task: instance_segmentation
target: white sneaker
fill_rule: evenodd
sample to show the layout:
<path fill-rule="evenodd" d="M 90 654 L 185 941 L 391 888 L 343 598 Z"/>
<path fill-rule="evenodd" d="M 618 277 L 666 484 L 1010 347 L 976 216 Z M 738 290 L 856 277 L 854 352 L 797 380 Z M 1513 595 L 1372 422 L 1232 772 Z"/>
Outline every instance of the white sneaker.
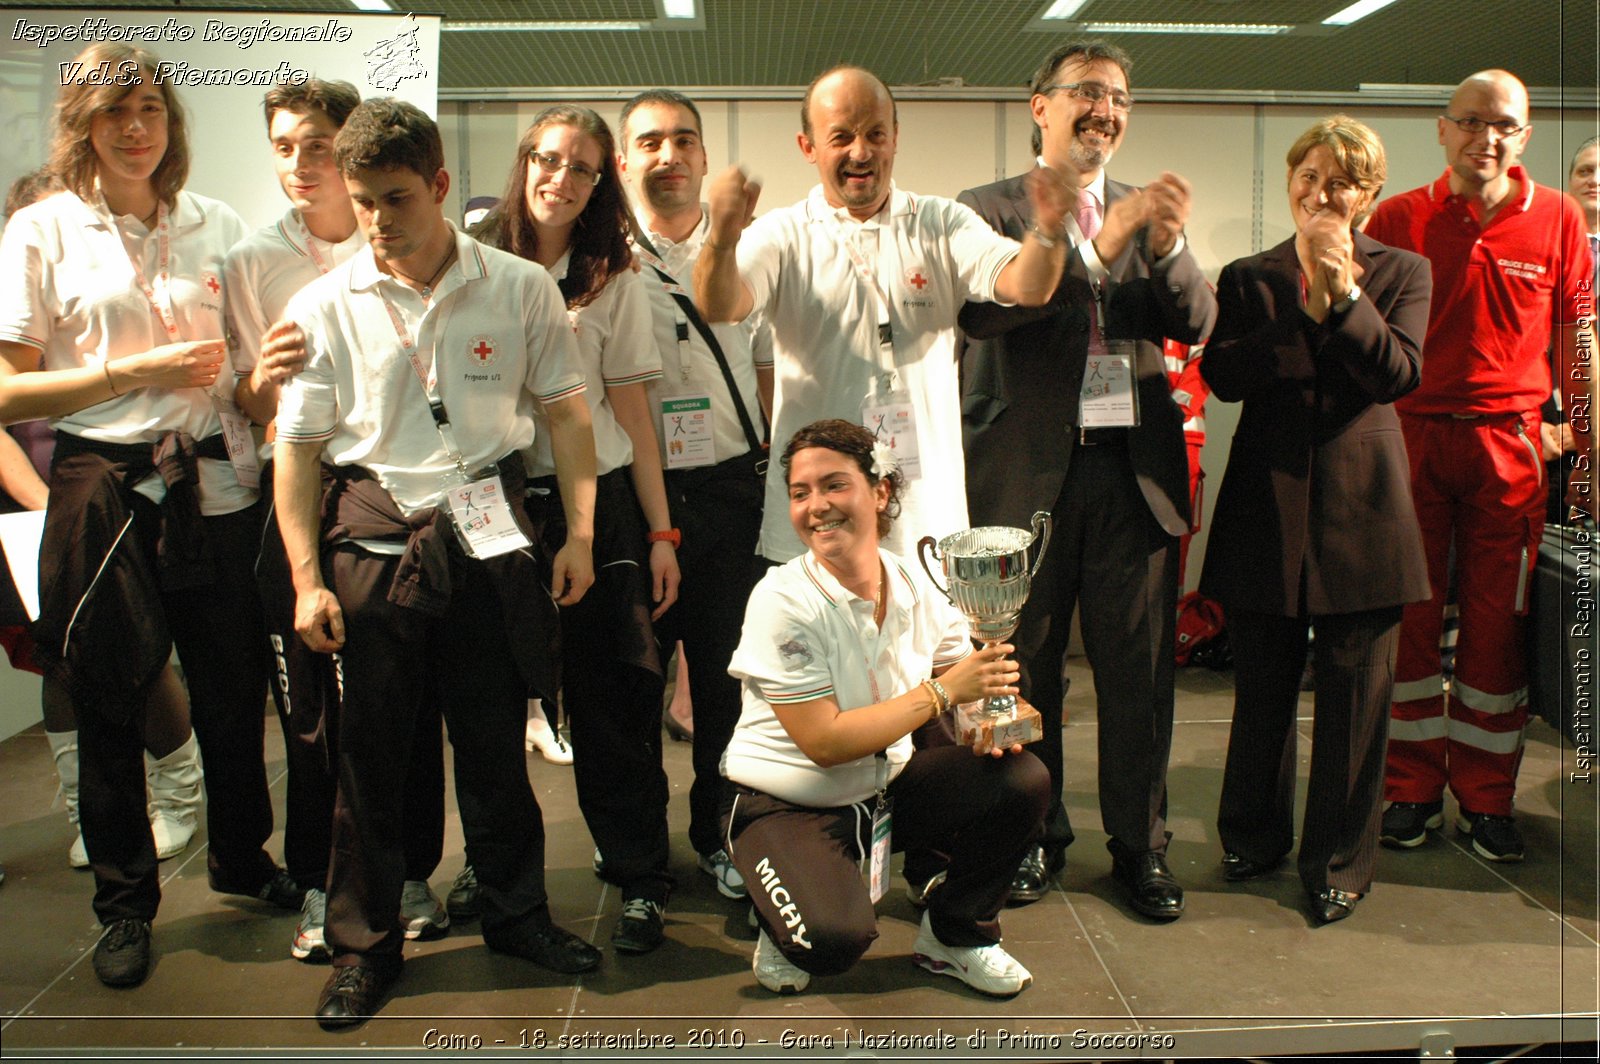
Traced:
<path fill-rule="evenodd" d="M 916 964 L 930 971 L 958 978 L 974 989 L 992 996 L 1009 997 L 1021 992 L 1031 984 L 1032 974 L 998 944 L 979 947 L 959 947 L 946 945 L 939 941 L 932 932 L 929 917 L 925 914 L 913 948 L 913 959 Z"/>
<path fill-rule="evenodd" d="M 323 890 L 311 888 L 306 891 L 302 909 L 302 916 L 297 927 L 291 947 L 291 955 L 296 959 L 313 963 L 319 963 L 331 960 L 331 953 L 325 939 L 326 896 Z"/>
<path fill-rule="evenodd" d="M 69 866 L 74 869 L 82 869 L 89 867 L 89 859 L 87 855 L 86 848 L 81 830 L 77 832 L 75 840 L 69 849 Z"/>
<path fill-rule="evenodd" d="M 759 984 L 771 992 L 782 994 L 796 994 L 802 992 L 808 987 L 811 977 L 809 973 L 791 963 L 763 930 L 759 935 L 752 962 L 752 970 Z"/>
<path fill-rule="evenodd" d="M 450 925 L 450 918 L 445 908 L 427 882 L 407 880 L 403 886 L 400 913 L 400 919 L 406 940 L 426 940 L 441 937 L 446 933 Z"/>
<path fill-rule="evenodd" d="M 573 761 L 572 748 L 559 733 L 552 728 L 548 720 L 542 716 L 528 717 L 525 734 L 525 747 L 530 752 L 537 750 L 546 762 L 559 765 L 571 765 Z"/>
<path fill-rule="evenodd" d="M 749 896 L 745 881 L 724 849 L 720 849 L 713 854 L 698 856 L 698 868 L 715 880 L 719 894 L 732 899 L 742 899 Z"/>

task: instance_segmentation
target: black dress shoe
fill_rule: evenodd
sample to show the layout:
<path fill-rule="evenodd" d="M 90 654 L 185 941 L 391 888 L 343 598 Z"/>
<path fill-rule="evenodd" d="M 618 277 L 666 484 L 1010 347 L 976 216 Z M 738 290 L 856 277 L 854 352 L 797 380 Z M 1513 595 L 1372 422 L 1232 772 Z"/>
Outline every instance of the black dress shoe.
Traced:
<path fill-rule="evenodd" d="M 484 934 L 485 944 L 492 950 L 523 958 L 548 969 L 564 974 L 578 974 L 592 970 L 600 965 L 600 951 L 582 939 L 552 924 L 526 923 L 515 927 L 498 929 Z"/>
<path fill-rule="evenodd" d="M 1232 882 L 1241 882 L 1260 878 L 1277 870 L 1283 864 L 1283 856 L 1268 862 L 1260 862 L 1228 850 L 1224 855 L 1221 864 L 1225 880 Z"/>
<path fill-rule="evenodd" d="M 149 922 L 138 918 L 126 918 L 112 921 L 106 928 L 94 951 L 92 963 L 97 976 L 104 985 L 114 987 L 132 987 L 143 982 L 149 972 L 151 949 L 151 926 Z"/>
<path fill-rule="evenodd" d="M 243 879 L 215 870 L 208 871 L 208 881 L 212 891 L 260 900 L 276 907 L 298 912 L 303 907 L 305 888 L 294 881 L 284 869 L 275 866 L 267 878 Z"/>
<path fill-rule="evenodd" d="M 1041 899 L 1048 890 L 1053 876 L 1063 868 L 1065 863 L 1064 851 L 1047 852 L 1043 845 L 1034 847 L 1025 855 L 1013 879 L 1007 904 L 1013 907 L 1027 904 Z"/>
<path fill-rule="evenodd" d="M 320 1026 L 325 1030 L 333 1031 L 358 1026 L 375 1014 L 383 997 L 398 976 L 398 969 L 391 970 L 367 965 L 336 967 L 320 994 L 316 1015 Z"/>
<path fill-rule="evenodd" d="M 1312 913 L 1323 925 L 1344 919 L 1352 914 L 1356 905 L 1361 899 L 1363 895 L 1334 888 L 1326 888 L 1312 895 L 1311 901 Z"/>
<path fill-rule="evenodd" d="M 1184 910 L 1184 893 L 1167 866 L 1164 854 L 1156 851 L 1149 851 L 1131 855 L 1115 855 L 1113 861 L 1113 878 L 1123 889 L 1129 904 L 1141 914 L 1160 920 L 1171 920 L 1180 917 Z"/>

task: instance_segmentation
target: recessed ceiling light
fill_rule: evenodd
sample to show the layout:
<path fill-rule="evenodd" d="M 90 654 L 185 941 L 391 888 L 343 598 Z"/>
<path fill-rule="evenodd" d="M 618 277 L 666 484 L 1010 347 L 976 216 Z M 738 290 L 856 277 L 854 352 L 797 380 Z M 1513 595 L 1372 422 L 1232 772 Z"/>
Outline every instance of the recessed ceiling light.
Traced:
<path fill-rule="evenodd" d="M 696 19 L 696 9 L 695 0 L 662 0 L 662 9 L 664 16 L 669 19 Z"/>
<path fill-rule="evenodd" d="M 441 32 L 571 32 L 640 31 L 646 28 L 646 23 L 636 21 L 606 20 L 583 21 L 579 20 L 554 21 L 510 20 L 454 20 L 444 22 L 441 26 Z"/>
<path fill-rule="evenodd" d="M 1054 0 L 1038 18 L 1045 20 L 1069 20 L 1090 0 Z"/>
<path fill-rule="evenodd" d="M 1392 4 L 1396 0 L 1358 0 L 1348 6 L 1322 20 L 1322 25 L 1344 26 L 1349 25 Z"/>
<path fill-rule="evenodd" d="M 393 12 L 396 10 L 388 0 L 349 0 L 353 7 L 364 12 Z"/>
<path fill-rule="evenodd" d="M 1084 24 L 1084 32 L 1095 33 L 1219 35 L 1279 35 L 1292 31 L 1294 26 L 1285 24 L 1205 23 L 1133 22 L 1095 22 Z"/>

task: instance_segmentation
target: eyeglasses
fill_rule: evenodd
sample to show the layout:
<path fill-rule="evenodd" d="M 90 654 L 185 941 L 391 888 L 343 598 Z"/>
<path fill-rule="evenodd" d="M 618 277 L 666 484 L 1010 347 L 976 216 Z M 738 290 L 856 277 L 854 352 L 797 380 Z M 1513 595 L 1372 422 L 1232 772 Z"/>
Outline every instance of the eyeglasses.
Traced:
<path fill-rule="evenodd" d="M 1476 117 L 1457 118 L 1444 113 L 1442 118 L 1453 123 L 1464 132 L 1470 134 L 1478 134 L 1491 127 L 1504 138 L 1512 137 L 1526 129 L 1531 128 L 1531 124 L 1520 124 L 1508 119 L 1490 122 Z"/>
<path fill-rule="evenodd" d="M 582 163 L 567 161 L 552 153 L 543 153 L 530 149 L 529 158 L 536 163 L 544 174 L 553 177 L 563 169 L 567 169 L 576 181 L 585 182 L 592 186 L 597 186 L 601 181 L 603 175 L 598 171 Z"/>
<path fill-rule="evenodd" d="M 1088 81 L 1075 83 L 1062 83 L 1048 85 L 1039 90 L 1040 95 L 1048 95 L 1056 91 L 1064 91 L 1076 98 L 1084 100 L 1093 105 L 1108 97 L 1114 110 L 1125 112 L 1130 111 L 1134 101 L 1128 93 L 1100 82 Z"/>

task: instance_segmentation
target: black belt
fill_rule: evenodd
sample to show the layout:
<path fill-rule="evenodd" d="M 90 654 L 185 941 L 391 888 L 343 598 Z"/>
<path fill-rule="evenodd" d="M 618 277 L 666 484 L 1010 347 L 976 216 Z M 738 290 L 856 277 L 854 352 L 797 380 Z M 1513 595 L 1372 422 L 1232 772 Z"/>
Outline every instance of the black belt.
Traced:
<path fill-rule="evenodd" d="M 1124 427 L 1068 428 L 1076 445 L 1082 447 L 1107 446 L 1112 445 L 1126 447 L 1128 438 L 1128 429 Z"/>

